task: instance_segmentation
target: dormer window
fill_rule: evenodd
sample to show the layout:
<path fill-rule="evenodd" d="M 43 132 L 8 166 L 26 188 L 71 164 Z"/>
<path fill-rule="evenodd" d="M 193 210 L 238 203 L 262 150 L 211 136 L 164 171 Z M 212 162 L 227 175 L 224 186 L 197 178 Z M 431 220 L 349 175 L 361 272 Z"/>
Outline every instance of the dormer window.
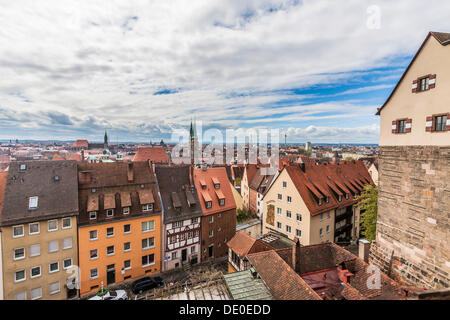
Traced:
<path fill-rule="evenodd" d="M 220 184 L 214 184 L 214 188 L 216 189 L 220 189 Z"/>
<path fill-rule="evenodd" d="M 345 195 L 346 200 L 347 199 L 349 199 L 349 194 L 347 192 Z"/>
<path fill-rule="evenodd" d="M 319 206 L 323 205 L 322 204 L 322 200 L 323 199 L 319 198 L 318 203 Z"/>
<path fill-rule="evenodd" d="M 130 213 L 130 207 L 124 207 L 123 210 L 123 214 L 126 215 Z"/>
<path fill-rule="evenodd" d="M 219 199 L 219 204 L 220 206 L 224 206 L 225 204 L 225 199 Z"/>
<path fill-rule="evenodd" d="M 36 209 L 38 206 L 38 197 L 36 196 L 32 197 L 30 197 L 29 200 L 29 209 Z"/>
<path fill-rule="evenodd" d="M 114 215 L 114 209 L 107 209 L 106 212 L 107 217 L 113 217 Z"/>
<path fill-rule="evenodd" d="M 338 200 L 340 203 L 342 201 L 342 197 L 343 196 L 339 195 Z"/>
<path fill-rule="evenodd" d="M 326 197 L 325 199 L 326 203 L 329 203 L 329 197 Z"/>
<path fill-rule="evenodd" d="M 97 217 L 97 213 L 96 211 L 93 211 L 89 212 L 89 219 L 91 220 L 95 220 Z"/>
<path fill-rule="evenodd" d="M 207 201 L 205 204 L 207 209 L 210 209 L 212 206 L 212 201 Z"/>
<path fill-rule="evenodd" d="M 145 212 L 152 211 L 153 209 L 153 204 L 146 204 L 142 206 L 142 211 Z"/>

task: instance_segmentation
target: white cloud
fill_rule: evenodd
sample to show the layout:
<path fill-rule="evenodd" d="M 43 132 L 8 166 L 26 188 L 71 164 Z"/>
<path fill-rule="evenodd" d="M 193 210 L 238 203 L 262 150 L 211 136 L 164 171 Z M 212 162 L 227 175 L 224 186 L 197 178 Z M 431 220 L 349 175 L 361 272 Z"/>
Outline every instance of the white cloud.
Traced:
<path fill-rule="evenodd" d="M 103 127 L 114 128 L 117 134 L 143 136 L 163 132 L 187 123 L 194 114 L 199 119 L 221 126 L 259 125 L 285 126 L 285 122 L 299 121 L 299 125 L 318 124 L 320 120 L 334 118 L 351 119 L 356 114 L 370 118 L 375 108 L 354 102 L 302 105 L 301 101 L 281 108 L 269 107 L 290 97 L 277 91 L 339 81 L 345 83 L 354 73 L 374 68 L 390 66 L 395 58 L 413 54 L 430 29 L 443 30 L 448 26 L 449 2 L 409 0 L 398 1 L 382 0 L 378 1 L 292 0 L 237 0 L 110 1 L 33 1 L 1 1 L 0 28 L 0 106 L 11 118 L 0 117 L 0 137 L 10 137 L 4 129 L 14 121 L 19 128 L 35 128 L 36 136 L 43 136 L 38 130 L 64 118 L 66 123 L 53 127 L 55 136 L 73 138 L 89 136 Z M 374 4 L 381 8 L 381 30 L 370 30 L 366 27 L 367 7 Z M 178 93 L 153 95 L 160 90 L 172 90 Z M 362 137 L 367 137 L 363 132 L 355 131 Z M 375 84 L 371 89 L 384 86 Z M 328 111 L 335 114 L 319 114 Z"/>

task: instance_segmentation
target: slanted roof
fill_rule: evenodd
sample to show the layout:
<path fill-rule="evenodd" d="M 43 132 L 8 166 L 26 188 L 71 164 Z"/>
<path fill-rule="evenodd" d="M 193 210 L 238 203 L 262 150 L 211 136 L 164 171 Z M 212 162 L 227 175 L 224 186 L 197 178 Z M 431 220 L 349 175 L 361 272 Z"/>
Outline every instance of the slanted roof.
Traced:
<path fill-rule="evenodd" d="M 249 269 L 244 271 L 231 273 L 232 274 L 223 275 L 228 288 L 232 296 L 233 300 L 274 300 L 270 292 L 261 279 L 253 277 L 252 273 Z"/>
<path fill-rule="evenodd" d="M 115 201 L 115 195 L 111 193 L 104 195 L 104 209 L 115 209 L 116 206 Z"/>
<path fill-rule="evenodd" d="M 190 184 L 190 166 L 186 165 L 181 166 L 157 166 L 155 170 L 157 176 L 160 193 L 164 208 L 164 223 L 170 223 L 190 218 L 199 217 L 202 215 L 201 207 L 199 203 L 195 186 Z"/>
<path fill-rule="evenodd" d="M 131 205 L 131 199 L 130 192 L 122 192 L 120 193 L 121 205 L 123 207 L 130 207 Z"/>
<path fill-rule="evenodd" d="M 87 206 L 87 210 L 88 212 L 97 211 L 99 210 L 99 199 L 98 195 L 91 195 L 89 196 L 88 197 Z"/>
<path fill-rule="evenodd" d="M 138 192 L 139 196 L 140 205 L 141 204 L 152 204 L 155 202 L 153 194 L 151 190 L 143 190 Z"/>
<path fill-rule="evenodd" d="M 78 196 L 77 165 L 76 161 L 38 161 L 35 160 L 31 161 L 14 161 L 10 163 L 6 184 L 0 223 L 3 226 L 75 215 L 78 215 Z M 29 203 L 29 197 L 38 196 L 38 207 L 31 209 L 28 207 Z M 26 164 L 26 170 L 19 170 L 21 164 Z"/>
<path fill-rule="evenodd" d="M 241 257 L 245 257 L 249 252 L 252 247 L 256 241 L 256 239 L 254 238 L 242 231 L 236 232 L 232 239 L 228 241 L 227 246 L 233 250 L 233 251 Z"/>
<path fill-rule="evenodd" d="M 321 300 L 320 296 L 282 259 L 274 250 L 271 250 L 247 255 L 248 260 L 256 270 L 258 274 L 268 287 L 273 297 L 277 300 Z"/>
<path fill-rule="evenodd" d="M 154 163 L 166 163 L 166 165 L 169 161 L 169 156 L 166 152 L 164 148 L 160 146 L 155 146 L 157 147 L 140 147 L 133 158 L 133 162 L 138 161 L 146 161 L 150 160 Z"/>
<path fill-rule="evenodd" d="M 429 32 L 427 36 L 417 52 L 408 66 L 402 76 L 385 102 L 381 107 L 382 108 L 378 108 L 376 115 L 380 115 L 381 111 L 387 104 L 393 96 L 396 91 L 405 77 L 407 73 L 424 47 L 426 43 L 431 36 L 434 38 L 443 46 L 450 44 L 450 33 L 434 32 Z"/>

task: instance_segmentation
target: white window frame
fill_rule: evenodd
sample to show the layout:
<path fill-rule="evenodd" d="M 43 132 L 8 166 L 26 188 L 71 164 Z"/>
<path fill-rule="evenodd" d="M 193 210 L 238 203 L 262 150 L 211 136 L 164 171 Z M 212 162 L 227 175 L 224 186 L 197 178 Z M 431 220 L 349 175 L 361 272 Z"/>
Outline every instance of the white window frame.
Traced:
<path fill-rule="evenodd" d="M 31 300 L 36 300 L 42 298 L 42 287 L 37 287 L 39 288 L 35 288 L 31 289 Z M 39 289 L 40 290 L 40 294 L 38 297 L 34 297 L 33 299 L 33 291 Z"/>
<path fill-rule="evenodd" d="M 130 252 L 131 250 L 131 242 L 124 242 L 124 252 Z M 129 244 L 129 248 L 127 249 L 125 249 L 125 244 L 129 243 L 127 244 Z"/>
<path fill-rule="evenodd" d="M 209 218 L 209 222 L 211 225 L 214 221 L 214 216 L 211 215 Z"/>
<path fill-rule="evenodd" d="M 38 207 L 38 196 L 31 196 L 33 197 L 29 197 L 29 201 L 28 208 L 30 210 L 37 209 Z M 33 205 L 35 200 L 35 205 L 33 206 L 32 207 L 32 203 Z"/>
<path fill-rule="evenodd" d="M 111 218 L 114 217 L 114 209 L 106 209 L 106 216 L 107 218 Z"/>
<path fill-rule="evenodd" d="M 142 268 L 145 268 L 149 266 L 155 265 L 155 256 L 153 253 L 153 261 L 154 262 L 144 265 L 142 265 Z M 147 256 L 147 257 L 151 255 L 152 255 L 152 254 L 147 254 L 149 255 L 145 255 L 143 256 Z M 142 261 L 142 258 L 141 259 Z"/>
<path fill-rule="evenodd" d="M 288 210 L 286 210 L 286 217 L 289 219 L 293 218 L 292 217 L 292 211 Z"/>
<path fill-rule="evenodd" d="M 42 274 L 42 270 L 41 265 L 37 266 L 34 266 L 30 268 L 30 279 L 37 278 L 41 276 Z M 36 269 L 34 268 L 39 268 L 39 275 L 37 275 L 33 276 L 32 273 L 32 269 Z"/>
<path fill-rule="evenodd" d="M 106 237 L 109 238 L 114 237 L 115 232 L 114 227 L 108 227 L 106 230 Z M 112 234 L 108 235 L 108 229 L 112 229 Z"/>
<path fill-rule="evenodd" d="M 30 245 L 29 252 L 29 256 L 32 257 L 40 256 L 40 250 L 41 252 L 40 248 L 40 244 L 32 244 L 34 245 Z M 34 246 L 38 246 L 39 248 L 39 254 L 32 255 L 32 252 L 31 247 Z"/>
<path fill-rule="evenodd" d="M 58 220 L 56 219 L 51 219 L 53 220 L 49 220 L 48 223 L 48 232 L 51 232 L 58 231 Z M 51 230 L 50 227 L 50 223 L 54 221 L 56 221 L 56 228 Z"/>
<path fill-rule="evenodd" d="M 153 211 L 153 204 L 146 204 L 142 205 L 142 211 L 145 212 Z"/>
<path fill-rule="evenodd" d="M 96 220 L 97 218 L 97 211 L 90 211 L 89 214 L 89 219 L 92 220 Z"/>
<path fill-rule="evenodd" d="M 13 251 L 13 260 L 16 261 L 20 260 L 25 259 L 26 255 L 26 252 L 25 247 L 21 247 L 17 248 L 14 248 Z M 23 256 L 18 258 L 16 258 L 16 250 L 21 250 L 19 249 L 23 249 Z"/>
<path fill-rule="evenodd" d="M 142 233 L 151 232 L 155 230 L 155 225 L 154 220 L 147 220 L 149 221 L 144 221 L 141 223 L 141 227 Z M 149 228 L 151 224 L 152 221 L 153 223 L 153 227 L 154 228 L 150 229 L 151 228 L 144 230 L 143 226 L 145 225 L 143 224 L 148 225 Z"/>
<path fill-rule="evenodd" d="M 57 261 L 49 263 L 49 274 L 55 273 L 60 271 L 59 265 L 59 261 Z M 56 269 L 58 270 L 55 270 L 51 271 L 51 265 L 56 263 L 58 268 Z"/>
<path fill-rule="evenodd" d="M 113 245 L 109 246 L 107 246 L 106 250 L 107 248 L 107 256 L 111 256 L 115 255 L 115 246 Z M 113 252 L 112 253 L 108 253 L 108 248 L 109 248 L 112 247 L 113 248 Z"/>
<path fill-rule="evenodd" d="M 128 215 L 130 212 L 130 207 L 123 207 L 123 215 Z"/>
<path fill-rule="evenodd" d="M 155 248 L 155 239 L 154 237 L 148 237 L 150 238 L 145 238 L 141 240 L 141 244 L 142 246 L 142 241 L 146 241 L 147 245 L 146 247 L 142 247 L 142 250 L 146 250 Z M 153 246 L 148 246 L 149 240 L 150 239 L 152 239 L 153 238 Z"/>
<path fill-rule="evenodd" d="M 65 217 L 67 218 L 63 218 L 62 221 L 62 229 L 68 229 L 72 228 L 72 221 L 71 217 Z M 67 221 L 68 219 L 69 223 L 70 221 L 69 226 L 64 227 L 64 221 Z"/>
<path fill-rule="evenodd" d="M 130 270 L 131 268 L 131 259 L 127 259 L 129 260 L 124 260 L 124 270 Z M 126 262 L 129 261 L 129 266 L 127 267 L 125 266 L 125 262 Z"/>
<path fill-rule="evenodd" d="M 323 228 L 320 228 L 319 233 L 320 238 L 324 237 L 323 236 Z"/>
<path fill-rule="evenodd" d="M 287 202 L 288 204 L 292 203 L 292 197 L 291 196 L 287 196 Z"/>
<path fill-rule="evenodd" d="M 99 255 L 98 254 L 98 249 L 94 249 L 90 250 L 90 260 L 94 260 L 98 259 Z M 92 251 L 95 251 L 96 253 L 96 257 L 93 258 L 91 254 Z"/>
<path fill-rule="evenodd" d="M 296 237 L 301 238 L 301 234 L 301 230 L 297 229 L 296 230 Z M 299 232 L 300 234 L 300 235 L 298 234 Z"/>
<path fill-rule="evenodd" d="M 50 295 L 53 295 L 59 293 L 61 291 L 60 286 L 60 282 L 58 281 L 56 282 L 50 283 L 49 286 L 49 291 Z M 57 283 L 58 283 L 58 289 L 54 291 L 50 291 L 50 286 L 56 283 Z"/>
<path fill-rule="evenodd" d="M 285 189 L 287 188 L 287 183 L 288 182 L 284 181 L 282 183 L 282 188 Z"/>
<path fill-rule="evenodd" d="M 14 283 L 17 283 L 22 282 L 26 280 L 26 270 L 24 269 L 20 269 L 22 270 L 18 270 L 14 272 Z M 23 270 L 24 276 L 23 278 L 18 280 L 17 278 L 17 274 L 18 272 L 22 272 Z"/>
<path fill-rule="evenodd" d="M 17 226 L 13 226 L 13 232 L 12 234 L 13 238 L 17 238 L 24 237 L 24 225 L 15 225 Z M 22 234 L 20 235 L 15 235 L 14 232 L 16 228 L 22 228 Z"/>
<path fill-rule="evenodd" d="M 289 235 L 292 231 L 292 230 L 291 226 L 287 225 L 286 226 L 286 231 Z"/>
<path fill-rule="evenodd" d="M 54 241 L 49 241 L 48 244 L 48 253 L 52 253 L 60 251 L 59 250 L 59 240 L 52 240 Z M 56 243 L 57 245 L 57 249 L 52 251 L 50 251 L 50 243 Z"/>
<path fill-rule="evenodd" d="M 281 217 L 282 213 L 282 208 L 277 207 L 276 210 L 277 208 L 277 215 L 280 215 Z"/>
<path fill-rule="evenodd" d="M 124 225 L 124 234 L 130 234 L 131 232 L 131 224 L 128 224 Z M 129 225 L 127 226 L 129 226 L 129 231 L 125 231 L 125 226 Z"/>
<path fill-rule="evenodd" d="M 63 250 L 70 249 L 73 247 L 73 239 L 70 237 L 66 238 L 64 238 L 62 242 L 62 248 Z M 67 240 L 65 239 L 70 239 L 71 243 L 70 242 L 70 247 L 65 247 L 64 244 L 64 240 Z"/>
<path fill-rule="evenodd" d="M 92 241 L 98 240 L 98 230 L 91 230 L 89 232 L 89 240 Z M 91 232 L 94 232 L 95 231 L 96 235 L 96 237 L 95 238 L 91 238 Z"/>
<path fill-rule="evenodd" d="M 277 199 L 278 201 L 282 201 L 282 194 L 277 194 Z"/>
<path fill-rule="evenodd" d="M 282 223 L 281 222 L 277 222 L 277 229 L 282 230 Z"/>
<path fill-rule="evenodd" d="M 298 214 L 300 213 L 296 214 L 296 221 L 300 223 L 301 221 L 302 223 L 302 214 Z"/>
<path fill-rule="evenodd" d="M 72 258 L 65 258 L 67 259 L 63 259 L 63 269 L 66 270 L 72 267 L 73 266 L 73 262 Z M 65 265 L 66 260 L 67 261 L 70 260 L 70 264 L 67 268 Z"/>
<path fill-rule="evenodd" d="M 93 280 L 98 278 L 98 268 L 94 268 L 94 269 L 90 269 L 90 279 Z M 95 270 L 95 274 L 96 275 L 92 276 L 92 271 L 94 271 Z"/>
<path fill-rule="evenodd" d="M 40 234 L 40 223 L 38 222 L 34 222 L 36 223 L 29 223 L 29 235 L 35 235 Z M 37 225 L 38 227 L 38 231 L 36 232 L 31 232 L 31 226 L 33 225 Z"/>

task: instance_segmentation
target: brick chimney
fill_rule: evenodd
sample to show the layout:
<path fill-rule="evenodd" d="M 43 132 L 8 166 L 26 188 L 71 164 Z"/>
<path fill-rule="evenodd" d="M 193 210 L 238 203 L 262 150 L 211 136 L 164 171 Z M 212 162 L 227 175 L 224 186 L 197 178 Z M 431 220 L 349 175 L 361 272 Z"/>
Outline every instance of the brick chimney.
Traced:
<path fill-rule="evenodd" d="M 297 236 L 294 239 L 294 243 L 292 247 L 292 266 L 295 272 L 298 268 L 299 270 L 300 265 L 297 265 L 297 262 L 300 257 L 300 242 Z"/>
<path fill-rule="evenodd" d="M 363 260 L 367 263 L 368 263 L 369 257 L 370 242 L 369 241 L 365 239 L 361 239 L 360 241 L 359 239 L 359 258 Z"/>

